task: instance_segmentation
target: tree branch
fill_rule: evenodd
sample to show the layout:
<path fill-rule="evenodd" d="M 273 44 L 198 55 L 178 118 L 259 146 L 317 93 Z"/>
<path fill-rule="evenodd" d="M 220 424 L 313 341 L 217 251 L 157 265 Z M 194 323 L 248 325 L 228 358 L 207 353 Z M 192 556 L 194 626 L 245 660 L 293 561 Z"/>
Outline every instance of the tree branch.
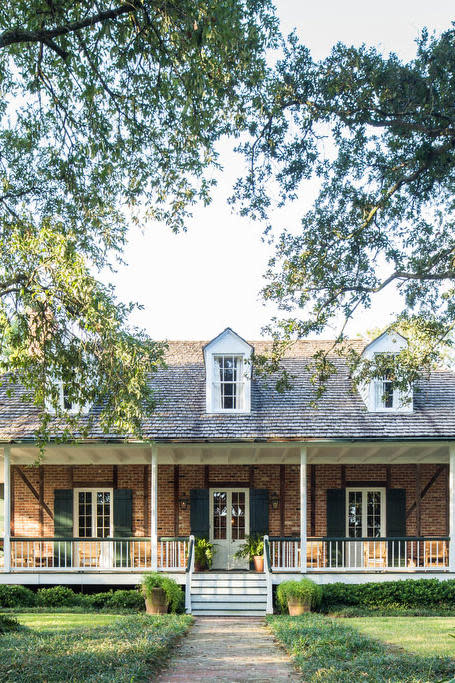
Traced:
<path fill-rule="evenodd" d="M 115 9 L 103 11 L 81 20 L 72 22 L 65 25 L 49 29 L 37 31 L 31 31 L 18 28 L 4 31 L 0 36 L 0 49 L 13 44 L 21 43 L 34 42 L 43 43 L 47 45 L 65 59 L 67 55 L 66 51 L 62 50 L 53 40 L 54 38 L 81 30 L 120 16 L 127 13 L 135 13 L 141 8 L 141 4 L 135 0 L 130 0 L 123 5 Z"/>

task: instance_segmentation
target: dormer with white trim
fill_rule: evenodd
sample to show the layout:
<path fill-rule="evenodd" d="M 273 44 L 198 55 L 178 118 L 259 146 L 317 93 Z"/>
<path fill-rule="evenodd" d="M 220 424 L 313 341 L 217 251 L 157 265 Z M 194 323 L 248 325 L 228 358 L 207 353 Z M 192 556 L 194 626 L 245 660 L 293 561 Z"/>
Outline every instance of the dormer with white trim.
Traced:
<path fill-rule="evenodd" d="M 206 345 L 203 350 L 206 373 L 206 413 L 249 413 L 251 409 L 251 361 L 254 348 L 230 328 L 226 329 Z"/>
<path fill-rule="evenodd" d="M 413 390 L 404 391 L 394 387 L 390 378 L 384 377 L 372 379 L 370 382 L 359 384 L 358 389 L 361 396 L 369 412 L 409 413 L 413 411 Z M 361 357 L 367 360 L 374 360 L 375 355 L 394 355 L 399 353 L 408 346 L 408 342 L 403 336 L 396 332 L 386 331 L 366 346 L 361 355 Z"/>

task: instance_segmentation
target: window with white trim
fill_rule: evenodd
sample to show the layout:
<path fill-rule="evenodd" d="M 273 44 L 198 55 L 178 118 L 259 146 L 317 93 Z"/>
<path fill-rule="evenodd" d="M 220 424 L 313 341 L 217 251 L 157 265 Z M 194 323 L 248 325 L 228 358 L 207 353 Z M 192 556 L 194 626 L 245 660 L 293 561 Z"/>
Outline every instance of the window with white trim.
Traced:
<path fill-rule="evenodd" d="M 374 394 L 375 410 L 384 410 L 396 408 L 396 400 L 397 396 L 394 390 L 393 383 L 389 375 L 387 375 L 382 378 L 374 380 Z"/>
<path fill-rule="evenodd" d="M 243 356 L 239 355 L 214 355 L 213 391 L 214 405 L 215 410 L 225 411 L 232 410 L 236 411 L 244 409 L 244 366 Z"/>

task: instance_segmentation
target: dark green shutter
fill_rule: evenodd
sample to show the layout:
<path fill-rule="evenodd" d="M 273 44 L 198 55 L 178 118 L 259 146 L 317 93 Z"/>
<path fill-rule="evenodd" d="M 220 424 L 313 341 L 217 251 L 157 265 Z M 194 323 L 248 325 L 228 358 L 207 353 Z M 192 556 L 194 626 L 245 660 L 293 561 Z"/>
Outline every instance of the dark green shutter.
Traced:
<path fill-rule="evenodd" d="M 54 492 L 54 536 L 58 538 L 73 538 L 73 489 L 56 489 Z M 72 565 L 71 548 L 71 543 L 54 543 L 54 567 L 68 567 Z"/>
<path fill-rule="evenodd" d="M 113 505 L 114 537 L 132 537 L 132 500 L 133 494 L 131 489 L 115 489 L 113 493 Z M 131 566 L 131 556 L 129 550 L 129 546 L 128 542 L 115 542 L 115 566 L 120 567 L 127 567 Z"/>
<path fill-rule="evenodd" d="M 346 536 L 346 489 L 327 489 L 327 515 L 326 519 L 327 529 L 327 537 L 332 538 L 341 538 Z"/>
<path fill-rule="evenodd" d="M 190 492 L 190 522 L 191 534 L 200 538 L 202 537 L 209 538 L 209 489 L 192 489 Z"/>
<path fill-rule="evenodd" d="M 386 537 L 406 537 L 406 489 L 387 489 L 386 494 Z M 405 541 L 388 542 L 388 566 L 404 566 L 405 562 Z"/>
<path fill-rule="evenodd" d="M 250 535 L 258 535 L 262 536 L 269 533 L 269 497 L 267 489 L 250 489 Z"/>
<path fill-rule="evenodd" d="M 326 493 L 326 525 L 328 538 L 342 538 L 346 536 L 346 489 L 328 489 Z M 330 566 L 342 566 L 343 558 L 343 550 L 344 542 L 330 544 Z"/>

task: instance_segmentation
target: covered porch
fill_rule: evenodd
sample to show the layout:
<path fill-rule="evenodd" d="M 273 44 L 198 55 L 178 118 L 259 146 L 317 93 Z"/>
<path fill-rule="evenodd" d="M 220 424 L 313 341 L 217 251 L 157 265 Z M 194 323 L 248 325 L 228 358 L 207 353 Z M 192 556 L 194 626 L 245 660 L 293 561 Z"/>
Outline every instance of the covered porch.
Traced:
<path fill-rule="evenodd" d="M 3 456 L 3 495 L 4 526 L 1 581 L 9 583 L 136 583 L 140 573 L 149 570 L 167 571 L 184 584 L 194 561 L 194 536 L 206 536 L 216 544 L 214 571 L 249 571 L 249 562 L 235 559 L 235 552 L 249 533 L 265 537 L 266 571 L 276 583 L 292 574 L 311 573 L 317 581 L 360 581 L 404 575 L 438 575 L 443 579 L 455 571 L 455 477 L 455 446 L 447 442 L 378 442 L 314 441 L 310 442 L 226 443 L 86 444 L 51 446 L 37 467 L 37 449 L 27 444 L 5 445 Z"/>

